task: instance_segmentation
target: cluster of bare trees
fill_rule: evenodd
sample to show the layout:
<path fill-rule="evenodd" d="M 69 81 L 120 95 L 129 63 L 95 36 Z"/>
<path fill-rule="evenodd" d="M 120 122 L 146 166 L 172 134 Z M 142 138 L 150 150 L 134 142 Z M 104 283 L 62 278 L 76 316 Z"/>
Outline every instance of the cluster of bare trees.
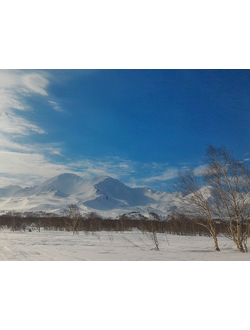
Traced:
<path fill-rule="evenodd" d="M 151 212 L 150 219 L 142 214 L 136 219 L 131 218 L 128 214 L 119 215 L 116 219 L 110 218 L 103 218 L 98 214 L 93 212 L 87 216 L 82 214 L 78 222 L 77 231 L 111 231 L 119 232 L 130 231 L 134 229 L 138 229 L 141 231 L 150 232 L 151 228 L 158 233 L 163 233 L 165 232 L 178 235 L 195 235 L 206 236 L 210 234 L 202 227 L 191 221 L 187 216 L 173 212 L 165 218 L 160 220 L 155 213 Z M 0 216 L 0 229 L 8 228 L 12 231 L 24 231 L 30 228 L 39 232 L 42 228 L 46 230 L 61 230 L 72 231 L 72 225 L 69 225 L 69 220 L 65 216 L 47 217 L 23 217 L 19 215 L 13 215 L 10 213 Z M 224 232 L 226 228 L 214 223 L 217 227 L 216 231 Z"/>
<path fill-rule="evenodd" d="M 245 163 L 235 159 L 232 152 L 228 151 L 223 147 L 216 148 L 212 146 L 208 146 L 205 157 L 206 165 L 202 175 L 196 176 L 193 170 L 188 170 L 179 173 L 178 179 L 175 185 L 175 189 L 182 192 L 185 196 L 181 200 L 180 212 L 184 213 L 196 223 L 206 228 L 214 239 L 215 248 L 219 251 L 219 248 L 215 223 L 214 219 L 219 219 L 227 228 L 225 236 L 233 240 L 240 252 L 247 252 L 247 238 L 249 234 L 250 198 L 250 173 L 248 168 Z"/>

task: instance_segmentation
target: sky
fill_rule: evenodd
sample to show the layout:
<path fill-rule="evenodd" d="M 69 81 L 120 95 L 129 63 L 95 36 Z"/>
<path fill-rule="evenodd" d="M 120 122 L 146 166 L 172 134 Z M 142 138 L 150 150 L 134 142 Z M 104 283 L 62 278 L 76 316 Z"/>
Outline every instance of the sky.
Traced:
<path fill-rule="evenodd" d="M 154 70 L 115 70 L 81 69 L 83 70 L 0 70 L 0 137 L 1 141 L 0 158 L 0 187 L 17 184 L 23 187 L 39 184 L 52 177 L 64 173 L 74 173 L 88 179 L 98 176 L 107 175 L 117 179 L 131 187 L 147 186 L 155 190 L 170 190 L 179 170 L 192 167 L 198 175 L 204 164 L 203 159 L 208 145 L 223 146 L 233 151 L 236 158 L 248 162 L 250 158 L 250 70 L 176 70 L 172 69 Z"/>

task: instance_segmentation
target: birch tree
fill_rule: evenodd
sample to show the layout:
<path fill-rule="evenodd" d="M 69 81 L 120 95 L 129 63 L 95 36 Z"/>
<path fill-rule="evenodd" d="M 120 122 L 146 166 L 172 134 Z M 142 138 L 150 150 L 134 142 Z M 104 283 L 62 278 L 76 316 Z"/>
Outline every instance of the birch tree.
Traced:
<path fill-rule="evenodd" d="M 187 215 L 191 220 L 200 225 L 206 228 L 213 238 L 216 251 L 220 251 L 217 236 L 216 230 L 215 223 L 213 219 L 213 210 L 211 205 L 208 199 L 208 191 L 210 191 L 210 187 L 203 187 L 204 183 L 204 177 L 196 177 L 193 170 L 187 170 L 183 172 L 179 172 L 177 181 L 174 186 L 177 191 L 182 193 L 183 196 L 179 199 L 180 205 L 179 210 L 183 213 Z"/>
<path fill-rule="evenodd" d="M 205 159 L 207 163 L 207 168 L 204 174 L 206 184 L 207 184 L 213 187 L 212 194 L 214 206 L 213 211 L 216 217 L 220 218 L 220 220 L 227 224 L 228 230 L 228 236 L 233 240 L 240 252 L 247 252 L 247 239 L 249 232 L 250 202 L 249 198 L 250 192 L 250 175 L 249 170 L 245 163 L 235 159 L 233 153 L 227 150 L 223 147 L 216 148 L 212 146 L 208 146 Z"/>
<path fill-rule="evenodd" d="M 73 204 L 70 204 L 66 210 L 67 215 L 65 217 L 65 222 L 66 226 L 70 228 L 73 231 L 73 235 L 78 233 L 78 229 L 82 218 L 79 210 L 77 206 Z"/>

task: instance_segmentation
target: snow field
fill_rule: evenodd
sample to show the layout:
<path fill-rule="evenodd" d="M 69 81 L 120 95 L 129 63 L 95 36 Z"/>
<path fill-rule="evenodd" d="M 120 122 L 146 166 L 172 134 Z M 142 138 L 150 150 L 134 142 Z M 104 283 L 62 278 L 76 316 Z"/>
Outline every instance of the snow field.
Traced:
<path fill-rule="evenodd" d="M 0 260 L 21 261 L 138 261 L 166 261 L 204 261 L 209 260 L 213 261 L 250 260 L 250 253 L 241 254 L 235 247 L 233 242 L 224 237 L 219 237 L 219 244 L 221 251 L 217 253 L 214 249 L 213 239 L 208 237 L 192 236 L 185 236 L 157 234 L 160 251 L 156 250 L 151 234 L 143 234 L 137 230 L 124 232 L 110 232 L 104 231 L 86 234 L 82 231 L 77 235 L 73 235 L 72 232 L 58 231 L 45 231 L 45 230 L 29 232 L 12 232 L 8 229 L 0 230 Z"/>

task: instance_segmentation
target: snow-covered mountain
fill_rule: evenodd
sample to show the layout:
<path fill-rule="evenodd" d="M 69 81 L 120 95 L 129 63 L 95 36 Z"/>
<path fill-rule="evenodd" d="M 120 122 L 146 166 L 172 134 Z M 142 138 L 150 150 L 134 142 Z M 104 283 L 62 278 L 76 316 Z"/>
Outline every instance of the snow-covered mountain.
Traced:
<path fill-rule="evenodd" d="M 88 180 L 85 180 L 79 176 L 74 174 L 65 173 L 58 176 L 52 178 L 43 183 L 43 184 L 36 189 L 37 193 L 42 193 L 50 191 L 57 191 L 62 193 L 66 195 L 75 194 L 76 194 L 84 190 L 85 184 Z"/>
<path fill-rule="evenodd" d="M 138 211 L 144 214 L 149 210 L 165 215 L 170 211 L 175 208 L 178 203 L 178 196 L 164 191 L 158 191 L 156 192 L 149 188 L 131 188 L 119 181 L 110 177 L 106 176 L 97 177 L 91 180 L 86 180 L 74 174 L 66 173 L 49 179 L 39 186 L 22 188 L 18 186 L 8 186 L 0 189 L 0 210 L 5 211 L 11 210 L 20 211 L 42 211 L 58 213 L 62 213 L 69 204 L 76 204 L 82 212 L 88 212 L 95 211 L 104 216 L 108 216 L 113 217 L 119 214 Z"/>

